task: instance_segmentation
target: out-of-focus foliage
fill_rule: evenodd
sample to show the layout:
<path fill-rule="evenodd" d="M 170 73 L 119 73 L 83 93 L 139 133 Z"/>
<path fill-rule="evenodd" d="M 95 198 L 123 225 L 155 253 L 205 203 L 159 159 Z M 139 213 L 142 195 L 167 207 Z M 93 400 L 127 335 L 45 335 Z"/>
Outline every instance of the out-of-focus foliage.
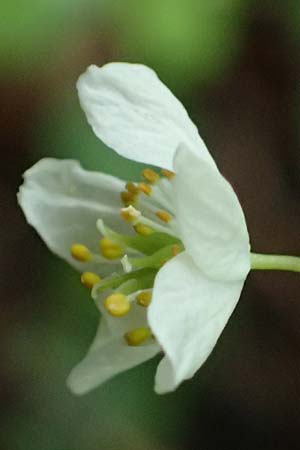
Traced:
<path fill-rule="evenodd" d="M 29 3 L 22 0 L 11 2 L 5 1 L 2 7 L 2 17 L 0 50 L 2 62 L 10 68 L 27 72 L 38 71 L 46 72 L 57 60 L 66 58 L 65 52 L 75 53 L 92 34 L 100 56 L 102 45 L 113 38 L 113 51 L 116 59 L 142 62 L 160 70 L 161 75 L 167 77 L 172 73 L 171 82 L 180 86 L 182 92 L 189 90 L 195 82 L 217 79 L 234 61 L 243 43 L 245 29 L 244 25 L 247 21 L 248 0 L 230 0 L 226 2 L 219 0 L 204 1 L 192 0 L 147 0 L 85 1 L 33 0 Z"/>
<path fill-rule="evenodd" d="M 173 84 L 183 84 L 182 90 L 189 90 L 193 83 L 215 79 L 219 77 L 235 59 L 243 42 L 244 32 L 244 23 L 247 19 L 248 0 L 230 0 L 225 2 L 220 0 L 203 1 L 195 0 L 155 0 L 149 1 L 129 0 L 112 2 L 113 14 L 113 19 L 120 34 L 120 46 L 122 53 L 128 60 L 137 59 L 160 69 L 160 73 L 166 76 L 171 73 Z"/>
<path fill-rule="evenodd" d="M 85 3 L 83 0 L 30 0 L 30 2 L 23 0 L 5 1 L 1 3 L 1 11 L 0 52 L 4 64 L 8 64 L 11 69 L 17 69 L 29 72 L 33 70 L 45 70 L 47 65 L 55 63 L 55 56 L 59 49 L 80 27 L 79 13 Z"/>
<path fill-rule="evenodd" d="M 287 0 L 289 1 L 285 2 L 285 6 L 284 10 L 286 18 L 286 27 L 289 32 L 293 35 L 295 39 L 299 39 L 300 31 L 299 22 L 300 24 L 300 8 L 298 0 Z"/>

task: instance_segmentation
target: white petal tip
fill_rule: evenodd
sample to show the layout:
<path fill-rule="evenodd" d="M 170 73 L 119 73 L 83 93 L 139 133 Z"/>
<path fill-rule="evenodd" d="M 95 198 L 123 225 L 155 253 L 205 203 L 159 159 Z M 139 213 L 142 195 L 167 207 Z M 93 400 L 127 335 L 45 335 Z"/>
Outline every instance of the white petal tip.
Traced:
<path fill-rule="evenodd" d="M 89 391 L 84 387 L 84 383 L 80 382 L 74 377 L 72 371 L 66 381 L 66 383 L 67 387 L 71 393 L 77 396 L 79 396 L 83 395 Z"/>
<path fill-rule="evenodd" d="M 171 394 L 176 390 L 178 386 L 176 384 L 175 388 L 174 386 L 163 386 L 156 382 L 154 386 L 154 392 L 159 395 L 162 395 Z"/>

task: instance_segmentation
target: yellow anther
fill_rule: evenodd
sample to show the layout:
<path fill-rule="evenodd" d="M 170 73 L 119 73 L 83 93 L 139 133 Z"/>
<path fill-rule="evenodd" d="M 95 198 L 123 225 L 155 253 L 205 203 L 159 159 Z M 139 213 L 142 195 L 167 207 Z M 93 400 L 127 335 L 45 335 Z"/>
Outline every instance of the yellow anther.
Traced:
<path fill-rule="evenodd" d="M 152 192 L 152 187 L 145 183 L 139 183 L 138 187 L 140 191 L 149 196 L 150 196 Z"/>
<path fill-rule="evenodd" d="M 122 203 L 126 206 L 133 205 L 136 199 L 137 195 L 136 193 L 133 193 L 129 191 L 122 191 L 120 195 Z"/>
<path fill-rule="evenodd" d="M 172 216 L 166 211 L 162 210 L 158 211 L 155 214 L 159 219 L 166 223 L 168 223 L 172 220 Z"/>
<path fill-rule="evenodd" d="M 102 255 L 106 258 L 110 260 L 112 260 L 120 258 L 123 254 L 123 250 L 121 246 L 110 239 L 105 237 L 100 240 L 99 244 L 99 248 Z"/>
<path fill-rule="evenodd" d="M 127 181 L 126 186 L 127 191 L 133 194 L 137 194 L 139 191 L 138 187 L 132 182 L 128 182 Z"/>
<path fill-rule="evenodd" d="M 81 283 L 86 287 L 89 289 L 92 289 L 94 285 L 100 282 L 100 277 L 96 274 L 92 272 L 83 272 L 81 276 Z"/>
<path fill-rule="evenodd" d="M 134 225 L 134 227 L 133 227 L 136 232 L 137 233 L 143 236 L 147 236 L 155 232 L 154 231 L 152 228 L 151 228 L 141 223 Z"/>
<path fill-rule="evenodd" d="M 152 295 L 151 291 L 143 291 L 138 294 L 137 293 L 136 300 L 137 304 L 144 307 L 150 306 L 149 305 L 151 301 Z"/>
<path fill-rule="evenodd" d="M 73 258 L 81 262 L 85 262 L 89 261 L 92 257 L 92 255 L 90 251 L 85 245 L 81 244 L 73 244 L 70 249 L 70 252 Z"/>
<path fill-rule="evenodd" d="M 121 218 L 126 222 L 134 222 L 135 219 L 129 211 L 127 211 L 127 207 L 126 209 L 121 209 L 120 214 Z"/>
<path fill-rule="evenodd" d="M 130 205 L 130 206 L 126 208 L 122 208 L 120 214 L 121 218 L 126 222 L 130 222 L 134 223 L 141 215 L 140 211 L 136 210 L 133 206 Z"/>
<path fill-rule="evenodd" d="M 161 174 L 166 177 L 166 178 L 171 179 L 175 176 L 175 173 L 166 169 L 161 169 Z"/>
<path fill-rule="evenodd" d="M 129 346 L 138 346 L 142 344 L 151 336 L 151 332 L 149 328 L 144 327 L 142 328 L 138 328 L 128 332 L 124 335 L 124 338 Z"/>
<path fill-rule="evenodd" d="M 142 171 L 142 175 L 144 179 L 150 183 L 154 183 L 158 181 L 160 177 L 157 173 L 150 169 L 145 169 Z"/>
<path fill-rule="evenodd" d="M 180 253 L 181 251 L 181 249 L 179 245 L 175 244 L 174 244 L 171 249 L 172 253 L 172 254 L 174 257 Z"/>
<path fill-rule="evenodd" d="M 104 306 L 107 312 L 111 315 L 115 317 L 121 317 L 127 314 L 130 310 L 130 303 L 125 295 L 121 293 L 114 293 L 107 297 L 104 302 Z"/>

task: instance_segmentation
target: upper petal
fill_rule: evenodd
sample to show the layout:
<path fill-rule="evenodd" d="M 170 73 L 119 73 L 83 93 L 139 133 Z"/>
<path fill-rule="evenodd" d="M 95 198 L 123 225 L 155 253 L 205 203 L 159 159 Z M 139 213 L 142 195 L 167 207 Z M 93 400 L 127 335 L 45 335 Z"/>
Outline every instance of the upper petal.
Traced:
<path fill-rule="evenodd" d="M 159 272 L 155 281 L 152 300 L 149 309 L 148 319 L 153 333 L 165 352 L 165 356 L 158 368 L 156 378 L 156 392 L 162 393 L 174 390 L 182 381 L 191 377 L 205 361 L 215 345 L 233 310 L 239 298 L 244 280 L 234 281 L 218 281 L 208 278 L 205 274 L 201 273 L 188 254 L 184 251 L 165 265 Z"/>
<path fill-rule="evenodd" d="M 181 236 L 186 249 L 192 257 L 196 266 L 212 278 L 228 280 L 244 279 L 250 269 L 250 252 L 249 237 L 243 212 L 237 197 L 231 186 L 220 173 L 192 152 L 187 150 L 184 146 L 180 146 L 175 157 L 175 169 L 177 174 L 173 181 L 174 187 L 176 214 Z"/>
<path fill-rule="evenodd" d="M 24 173 L 24 182 L 18 194 L 18 200 L 27 220 L 36 230 L 51 250 L 77 268 L 82 269 L 83 265 L 70 257 L 70 246 L 74 243 L 81 243 L 88 246 L 92 251 L 98 251 L 99 233 L 96 227 L 96 220 L 101 217 L 110 227 L 117 223 L 118 227 L 124 227 L 123 223 L 119 217 L 120 199 L 120 193 L 124 187 L 124 183 L 115 177 L 82 169 L 78 162 L 73 160 L 59 160 L 47 158 L 40 161 Z M 88 266 L 84 265 L 86 271 Z"/>
<path fill-rule="evenodd" d="M 77 84 L 80 102 L 88 121 L 96 135 L 106 144 L 123 156 L 138 161 L 173 170 L 173 158 L 179 142 L 184 142 L 202 158 L 215 165 L 195 126 L 190 119 L 183 105 L 159 79 L 153 70 L 143 65 L 123 63 L 112 63 L 99 68 L 92 64 L 80 78 Z"/>

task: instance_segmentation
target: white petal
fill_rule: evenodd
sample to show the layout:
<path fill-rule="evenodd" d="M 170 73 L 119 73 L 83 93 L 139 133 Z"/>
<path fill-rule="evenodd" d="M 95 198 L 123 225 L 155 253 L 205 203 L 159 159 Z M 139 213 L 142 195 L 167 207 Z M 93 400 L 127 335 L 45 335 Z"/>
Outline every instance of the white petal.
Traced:
<path fill-rule="evenodd" d="M 115 177 L 99 173 L 86 171 L 82 169 L 77 161 L 71 160 L 59 160 L 47 158 L 40 161 L 24 173 L 24 182 L 18 194 L 18 200 L 28 221 L 36 230 L 51 250 L 77 268 L 87 270 L 89 265 L 74 261 L 70 255 L 70 246 L 74 243 L 81 243 L 86 245 L 93 251 L 98 251 L 99 233 L 96 227 L 97 218 L 102 218 L 108 226 L 119 228 L 125 226 L 119 217 L 120 199 L 120 193 L 124 187 L 124 183 Z"/>
<path fill-rule="evenodd" d="M 250 269 L 250 254 L 249 237 L 243 212 L 237 197 L 231 186 L 220 173 L 196 155 L 181 146 L 175 156 L 175 169 L 177 174 L 174 180 L 174 186 L 177 224 L 179 224 L 180 233 L 186 249 L 192 257 L 199 268 L 212 278 L 228 280 L 244 279 Z"/>
<path fill-rule="evenodd" d="M 76 394 L 80 395 L 85 393 L 96 387 L 118 374 L 142 363 L 155 356 L 160 350 L 157 344 L 153 340 L 148 344 L 135 347 L 128 346 L 123 337 L 123 331 L 121 328 L 118 333 L 115 326 L 111 327 L 107 320 L 107 317 L 102 317 L 98 331 L 94 341 L 89 351 L 85 357 L 71 372 L 68 378 L 67 383 L 70 389 Z M 130 327 L 128 331 L 134 327 Z"/>
<path fill-rule="evenodd" d="M 173 158 L 179 142 L 184 142 L 193 150 L 197 152 L 200 156 L 214 165 L 212 158 L 183 106 L 163 83 L 159 79 L 153 70 L 143 65 L 123 63 L 112 63 L 99 68 L 93 64 L 79 79 L 77 85 L 81 105 L 94 132 L 103 142 L 123 156 L 138 161 L 173 170 Z"/>
<path fill-rule="evenodd" d="M 151 329 L 166 355 L 158 367 L 156 378 L 156 392 L 162 393 L 174 390 L 182 381 L 193 376 L 210 354 L 229 318 L 240 296 L 244 281 L 218 281 L 208 278 L 205 274 L 201 273 L 187 253 L 183 252 L 165 265 L 159 272 L 156 278 L 153 293 L 152 301 L 149 308 L 148 318 Z"/>
<path fill-rule="evenodd" d="M 69 376 L 67 383 L 72 392 L 79 395 L 84 394 L 102 384 L 109 379 L 146 361 L 155 356 L 159 351 L 157 344 L 145 346 L 131 347 L 127 345 L 123 338 L 116 338 L 108 343 L 103 347 L 94 352 L 89 353 L 72 371 Z"/>

